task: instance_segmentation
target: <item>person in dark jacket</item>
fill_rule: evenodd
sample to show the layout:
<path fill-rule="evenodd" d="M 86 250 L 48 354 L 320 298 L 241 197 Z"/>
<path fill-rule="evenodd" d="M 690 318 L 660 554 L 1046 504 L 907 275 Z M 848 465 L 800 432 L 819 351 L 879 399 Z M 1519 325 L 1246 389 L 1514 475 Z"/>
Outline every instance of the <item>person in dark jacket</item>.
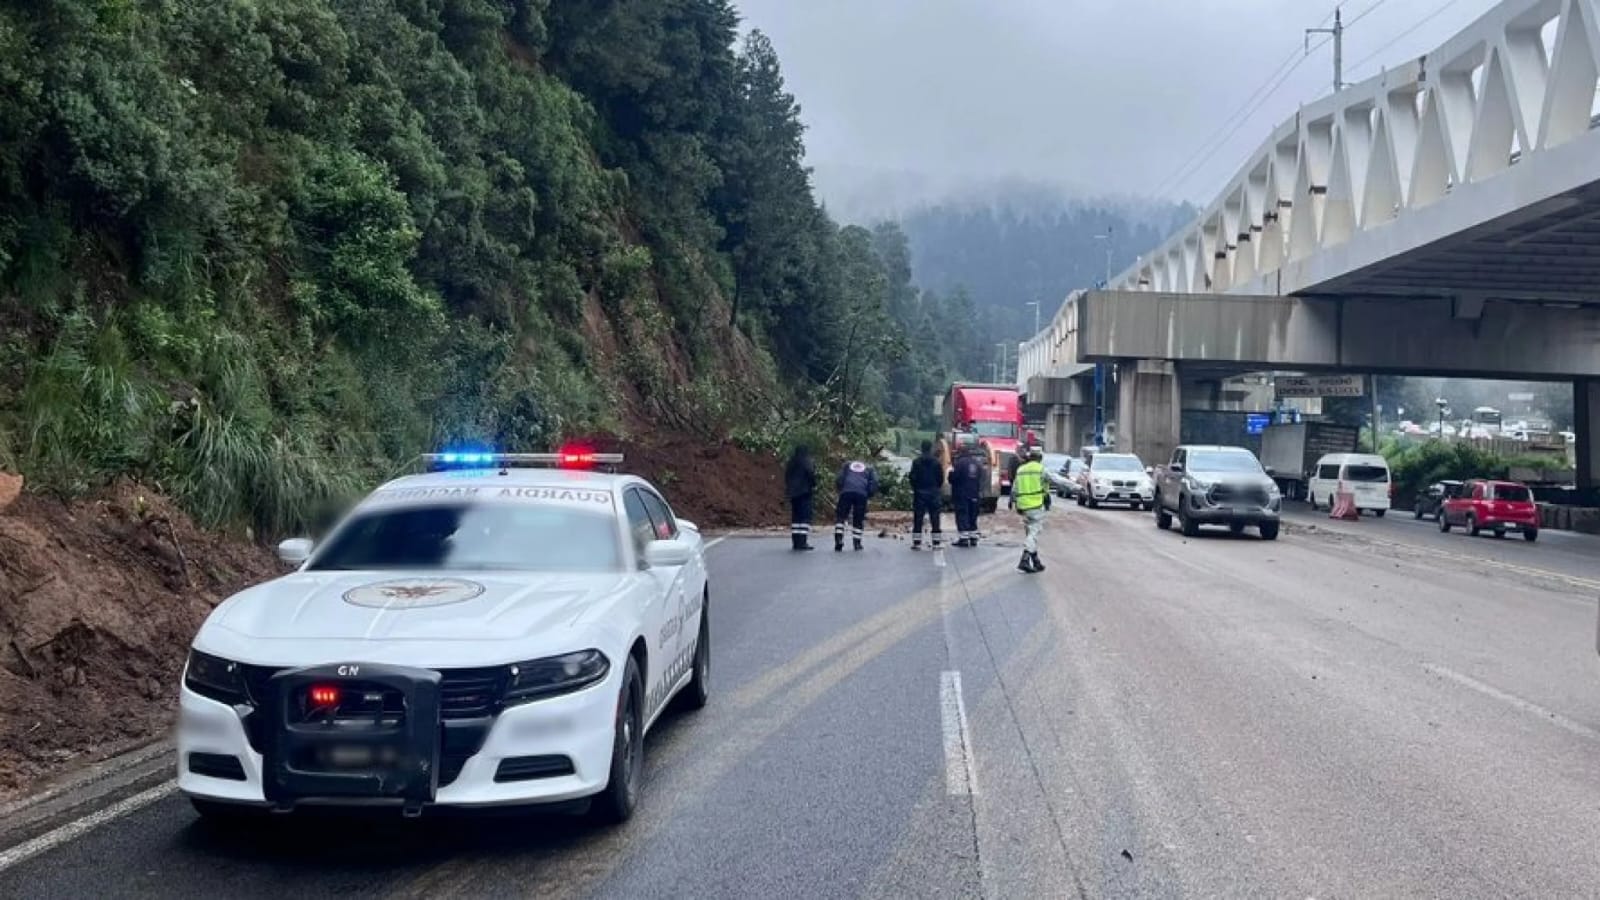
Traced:
<path fill-rule="evenodd" d="M 942 534 L 941 517 L 942 489 L 945 482 L 945 474 L 942 464 L 933 454 L 933 445 L 929 440 L 921 443 L 921 455 L 912 462 L 908 478 L 913 491 L 913 550 L 921 550 L 923 543 L 923 527 L 924 517 L 931 519 L 932 547 L 936 550 L 942 549 Z"/>
<path fill-rule="evenodd" d="M 853 460 L 845 463 L 836 479 L 836 485 L 839 495 L 835 513 L 835 552 L 842 551 L 847 518 L 850 523 L 854 550 L 859 551 L 863 549 L 863 532 L 868 500 L 876 493 L 878 486 L 876 471 L 871 466 L 861 460 Z"/>
<path fill-rule="evenodd" d="M 979 539 L 978 519 L 982 489 L 983 466 L 978 454 L 976 439 L 963 436 L 966 440 L 958 438 L 956 459 L 953 463 L 949 478 L 959 538 L 954 546 L 966 548 L 977 547 Z"/>
<path fill-rule="evenodd" d="M 813 504 L 817 480 L 815 466 L 808 447 L 801 443 L 795 447 L 785 469 L 785 486 L 791 509 L 791 534 L 793 549 L 797 551 L 807 551 L 816 549 L 809 544 L 814 508 Z"/>

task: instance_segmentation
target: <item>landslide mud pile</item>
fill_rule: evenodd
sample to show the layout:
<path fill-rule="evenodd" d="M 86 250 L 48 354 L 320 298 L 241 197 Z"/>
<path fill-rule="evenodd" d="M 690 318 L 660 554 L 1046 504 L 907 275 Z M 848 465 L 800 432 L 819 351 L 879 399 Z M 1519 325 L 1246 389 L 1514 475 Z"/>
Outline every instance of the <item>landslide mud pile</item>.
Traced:
<path fill-rule="evenodd" d="M 0 798 L 13 795 L 51 771 L 92 761 L 168 729 L 176 700 L 177 680 L 193 633 L 209 610 L 237 588 L 275 575 L 282 569 L 269 551 L 246 542 L 200 531 L 172 503 L 132 484 L 120 484 L 92 498 L 69 503 L 12 490 L 21 480 L 0 473 Z"/>

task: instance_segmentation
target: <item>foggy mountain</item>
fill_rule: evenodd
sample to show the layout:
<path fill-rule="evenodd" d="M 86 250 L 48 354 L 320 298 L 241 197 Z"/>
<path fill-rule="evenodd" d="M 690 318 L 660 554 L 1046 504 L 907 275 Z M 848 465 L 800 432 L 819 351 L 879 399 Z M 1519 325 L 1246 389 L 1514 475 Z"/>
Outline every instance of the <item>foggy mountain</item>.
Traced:
<path fill-rule="evenodd" d="M 843 221 L 870 224 L 881 221 L 898 221 L 908 238 L 914 279 L 921 288 L 943 294 L 965 290 L 1001 339 L 1020 340 L 1034 332 L 1035 312 L 1028 302 L 1041 301 L 1040 320 L 1046 320 L 1069 292 L 1105 280 L 1108 267 L 1115 274 L 1155 247 L 1197 213 L 1193 206 L 1129 197 L 1097 197 L 1073 186 L 1020 178 L 967 179 L 910 171 L 878 171 L 860 167 L 818 166 L 813 179 L 831 211 Z"/>

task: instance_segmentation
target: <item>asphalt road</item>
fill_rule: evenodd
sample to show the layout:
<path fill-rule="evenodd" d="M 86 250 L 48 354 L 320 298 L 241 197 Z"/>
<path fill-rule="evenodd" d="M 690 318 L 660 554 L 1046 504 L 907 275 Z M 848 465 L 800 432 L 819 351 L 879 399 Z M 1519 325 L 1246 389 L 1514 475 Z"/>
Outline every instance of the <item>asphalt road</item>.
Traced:
<path fill-rule="evenodd" d="M 1192 539 L 1154 529 L 1150 514 L 1061 506 L 1045 534 L 1045 575 L 1015 573 L 1014 534 L 975 551 L 912 554 L 899 539 L 870 539 L 866 553 L 792 555 L 784 539 L 731 539 L 712 549 L 716 695 L 707 710 L 670 719 L 651 738 L 643 813 L 622 829 L 594 832 L 564 817 L 382 822 L 276 820 L 252 832 L 203 829 L 181 799 L 171 795 L 0 872 L 0 897 L 222 896 L 939 897 L 1265 896 L 1595 896 L 1600 876 L 1600 660 L 1595 650 L 1597 582 L 1540 545 L 1451 537 L 1451 556 L 1440 556 L 1436 533 L 1392 519 L 1327 527 L 1307 516 L 1274 543 L 1216 533 Z M 1513 554 L 1516 562 L 1472 558 L 1480 548 Z"/>

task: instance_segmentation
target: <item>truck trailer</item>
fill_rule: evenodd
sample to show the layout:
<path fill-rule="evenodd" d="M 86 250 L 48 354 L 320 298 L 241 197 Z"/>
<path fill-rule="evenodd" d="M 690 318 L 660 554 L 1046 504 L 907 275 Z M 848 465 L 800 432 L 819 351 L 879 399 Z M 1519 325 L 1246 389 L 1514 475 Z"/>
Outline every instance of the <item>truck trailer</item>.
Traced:
<path fill-rule="evenodd" d="M 1277 484 L 1284 497 L 1292 499 L 1304 499 L 1307 484 L 1318 459 L 1327 454 L 1356 452 L 1360 432 L 1358 427 L 1317 422 L 1269 425 L 1263 432 L 1260 461 Z"/>

